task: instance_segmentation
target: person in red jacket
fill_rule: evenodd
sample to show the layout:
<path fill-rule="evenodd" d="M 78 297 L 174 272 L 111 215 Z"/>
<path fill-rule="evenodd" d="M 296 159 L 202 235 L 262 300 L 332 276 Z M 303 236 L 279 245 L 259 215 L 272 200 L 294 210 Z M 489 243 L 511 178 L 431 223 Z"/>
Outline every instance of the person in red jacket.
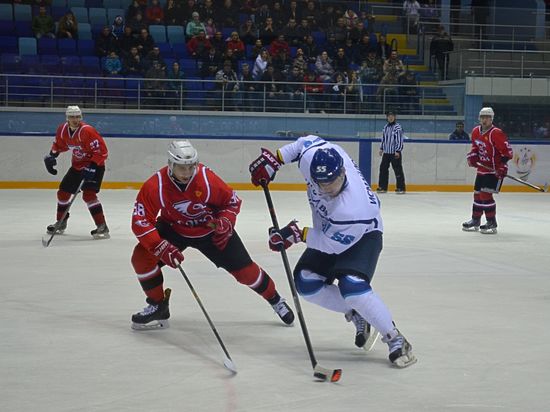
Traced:
<path fill-rule="evenodd" d="M 78 106 L 68 106 L 66 110 L 66 122 L 58 126 L 55 139 L 51 147 L 50 153 L 44 157 L 44 161 L 46 168 L 50 174 L 57 175 L 56 167 L 58 154 L 72 150 L 72 164 L 60 183 L 57 195 L 57 208 L 56 223 L 47 226 L 47 234 L 62 233 L 66 230 L 69 214 L 67 210 L 71 195 L 76 193 L 83 179 L 82 189 L 82 199 L 86 203 L 90 213 L 96 225 L 96 229 L 91 231 L 93 238 L 109 238 L 109 230 L 106 224 L 102 206 L 97 196 L 100 189 L 105 171 L 105 162 L 108 156 L 107 146 L 103 138 L 95 128 L 82 121 L 82 112 Z"/>
<path fill-rule="evenodd" d="M 164 18 L 164 11 L 158 0 L 152 0 L 150 5 L 145 9 L 145 17 L 148 23 L 149 24 L 156 25 L 163 24 Z"/>
<path fill-rule="evenodd" d="M 182 251 L 189 247 L 197 249 L 213 263 L 231 273 L 239 283 L 246 285 L 270 303 L 277 314 L 285 324 L 292 324 L 294 320 L 293 312 L 276 290 L 275 284 L 268 274 L 252 260 L 235 229 L 235 224 L 241 205 L 241 200 L 232 188 L 228 185 L 210 169 L 198 161 L 198 153 L 188 140 L 171 142 L 168 151 L 168 164 L 147 180 L 138 193 L 132 217 L 132 229 L 139 242 L 134 249 L 131 262 L 146 297 L 147 307 L 132 316 L 132 328 L 137 330 L 163 328 L 168 327 L 170 290 L 163 287 L 162 265 L 177 268 L 185 260 Z"/>
<path fill-rule="evenodd" d="M 196 59 L 200 59 L 207 56 L 209 51 L 212 47 L 212 45 L 208 38 L 207 38 L 204 30 L 200 30 L 198 34 L 192 37 L 188 42 L 186 46 L 191 56 Z"/>
<path fill-rule="evenodd" d="M 226 50 L 227 50 L 231 49 L 238 60 L 243 59 L 245 55 L 245 46 L 244 42 L 240 39 L 239 34 L 235 31 L 233 32 L 232 32 L 230 37 L 226 42 Z"/>
<path fill-rule="evenodd" d="M 472 143 L 471 150 L 467 156 L 468 166 L 477 168 L 477 173 L 474 188 L 472 219 L 463 223 L 461 228 L 465 231 L 480 231 L 484 234 L 497 234 L 496 204 L 493 194 L 499 192 L 504 178 L 507 174 L 508 168 L 507 163 L 513 156 L 513 152 L 506 135 L 501 129 L 493 125 L 494 113 L 492 107 L 483 107 L 479 113 L 480 125 L 473 128 L 471 135 Z M 481 217 L 485 212 L 486 224 L 481 225 Z"/>

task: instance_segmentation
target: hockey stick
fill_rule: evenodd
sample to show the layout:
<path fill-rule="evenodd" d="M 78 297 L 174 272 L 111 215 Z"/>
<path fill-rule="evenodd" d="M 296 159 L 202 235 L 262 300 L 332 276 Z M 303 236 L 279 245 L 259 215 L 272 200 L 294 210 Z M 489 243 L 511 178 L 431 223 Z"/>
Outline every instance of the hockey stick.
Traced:
<path fill-rule="evenodd" d="M 548 183 L 547 183 L 542 187 L 537 186 L 517 177 L 507 174 L 504 176 L 508 178 L 517 182 L 523 184 L 536 190 L 540 192 L 548 192 Z M 489 167 L 478 162 L 477 165 L 478 166 L 483 168 L 494 173 L 495 173 L 495 170 Z"/>
<path fill-rule="evenodd" d="M 313 372 L 314 377 L 322 381 L 338 382 L 342 374 L 342 369 L 329 369 L 321 367 L 317 361 L 314 353 L 300 303 L 292 275 L 286 251 L 283 246 L 281 249 L 281 254 L 285 270 L 299 320 L 310 359 L 313 368 Z M 266 200 L 273 225 L 276 230 L 280 229 L 274 208 L 273 202 L 267 184 L 262 184 Z"/>
<path fill-rule="evenodd" d="M 70 208 L 77 196 L 80 192 L 84 183 L 84 180 L 82 180 L 79 185 L 75 193 L 70 200 L 68 204 L 67 208 L 62 215 L 61 219 L 56 222 L 55 225 L 55 229 L 53 233 L 52 233 L 47 241 L 44 235 L 42 238 L 42 244 L 44 247 L 48 247 L 52 241 L 55 235 L 58 233 L 58 228 L 61 221 L 62 223 L 68 214 Z"/>
<path fill-rule="evenodd" d="M 223 363 L 226 368 L 233 373 L 236 374 L 237 370 L 224 344 L 213 323 L 201 301 L 197 293 L 191 283 L 188 277 L 181 266 L 182 265 L 178 265 L 178 268 L 184 278 L 192 293 L 200 307 L 210 326 L 224 353 L 224 359 Z"/>

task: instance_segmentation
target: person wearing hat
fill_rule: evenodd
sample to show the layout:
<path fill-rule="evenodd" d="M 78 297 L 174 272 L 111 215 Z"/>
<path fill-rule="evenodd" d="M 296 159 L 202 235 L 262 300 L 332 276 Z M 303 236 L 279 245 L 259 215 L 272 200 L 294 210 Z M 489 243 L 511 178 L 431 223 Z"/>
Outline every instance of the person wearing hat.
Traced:
<path fill-rule="evenodd" d="M 200 21 L 200 17 L 198 12 L 193 12 L 192 15 L 192 20 L 191 20 L 187 23 L 186 30 L 186 35 L 187 39 L 191 39 L 193 36 L 198 35 L 201 30 L 205 32 L 206 32 L 206 28 L 204 24 Z"/>
<path fill-rule="evenodd" d="M 379 181 L 377 191 L 379 193 L 387 193 L 389 174 L 389 166 L 391 165 L 396 177 L 396 194 L 404 194 L 406 190 L 405 183 L 405 178 L 402 166 L 403 132 L 401 125 L 396 122 L 396 112 L 389 110 L 386 115 L 388 123 L 384 126 L 380 146 L 379 154 L 382 158 L 379 171 Z"/>
<path fill-rule="evenodd" d="M 449 133 L 449 140 L 470 140 L 468 133 L 464 131 L 464 122 L 460 120 L 456 122 L 455 129 L 450 135 Z"/>

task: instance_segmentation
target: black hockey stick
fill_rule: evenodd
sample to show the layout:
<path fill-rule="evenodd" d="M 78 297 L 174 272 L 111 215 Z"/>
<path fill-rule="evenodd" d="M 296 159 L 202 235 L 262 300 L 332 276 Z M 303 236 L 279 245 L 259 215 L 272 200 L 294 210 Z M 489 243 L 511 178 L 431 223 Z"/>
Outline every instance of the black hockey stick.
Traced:
<path fill-rule="evenodd" d="M 42 244 L 44 247 L 48 247 L 52 241 L 54 237 L 58 232 L 59 225 L 64 221 L 69 212 L 70 208 L 77 196 L 80 192 L 84 183 L 84 180 L 82 180 L 79 185 L 75 193 L 70 200 L 68 204 L 67 208 L 62 215 L 61 219 L 56 222 L 55 225 L 55 230 L 50 236 L 48 240 L 47 241 L 44 235 L 42 238 Z"/>
<path fill-rule="evenodd" d="M 297 292 L 292 275 L 286 251 L 282 245 L 281 248 L 281 254 L 285 270 L 297 313 L 300 324 L 314 373 L 314 377 L 322 381 L 338 382 L 342 374 L 342 369 L 329 369 L 321 367 L 318 363 L 315 356 L 305 321 Z M 269 211 L 273 225 L 276 230 L 280 229 L 274 208 L 273 202 L 267 184 L 262 184 Z"/>
<path fill-rule="evenodd" d="M 524 180 L 512 175 L 506 174 L 505 177 L 532 188 L 540 192 L 548 192 L 548 183 L 545 184 L 544 187 L 540 187 L 530 183 Z M 494 173 L 495 173 L 495 170 L 489 167 L 478 162 L 477 164 L 478 166 L 483 168 Z"/>
<path fill-rule="evenodd" d="M 213 323 L 201 301 L 197 293 L 191 283 L 188 277 L 181 266 L 182 265 L 178 265 L 178 268 L 184 278 L 192 293 L 199 305 L 211 328 L 222 349 L 224 353 L 224 359 L 223 363 L 225 367 L 233 373 L 236 374 L 237 370 L 224 344 Z"/>

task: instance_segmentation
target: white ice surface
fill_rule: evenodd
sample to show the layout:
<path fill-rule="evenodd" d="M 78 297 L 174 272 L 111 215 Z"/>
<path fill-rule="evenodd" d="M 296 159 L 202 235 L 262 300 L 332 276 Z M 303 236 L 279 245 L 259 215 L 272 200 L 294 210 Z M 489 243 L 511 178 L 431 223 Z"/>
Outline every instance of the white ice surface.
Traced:
<path fill-rule="evenodd" d="M 145 306 L 144 297 L 128 259 L 136 242 L 128 226 L 136 191 L 104 191 L 100 193 L 112 235 L 110 240 L 93 241 L 88 233 L 94 225 L 80 198 L 75 202 L 66 234 L 55 238 L 48 249 L 40 244 L 46 225 L 53 222 L 56 195 L 54 190 L 1 190 L 2 232 L 0 240 L 0 411 L 354 411 L 547 411 L 550 397 L 550 196 L 543 194 L 498 194 L 499 233 L 493 236 L 462 232 L 459 225 L 470 216 L 471 193 L 409 193 L 403 197 L 390 194 L 381 196 L 386 229 L 384 249 L 372 284 L 388 305 L 398 326 L 413 345 L 419 363 L 403 371 L 389 367 L 386 346 L 379 342 L 369 355 L 353 346 L 354 329 L 342 316 L 301 301 L 316 356 L 323 367 L 344 369 L 341 381 L 336 384 L 314 382 L 300 326 L 284 327 L 264 301 L 194 251 L 186 253 L 184 267 L 215 324 L 239 371 L 234 377 L 223 367 L 223 354 L 179 271 L 164 269 L 165 285 L 172 288 L 170 330 L 137 333 L 130 330 L 130 315 Z M 293 303 L 280 256 L 268 250 L 265 238 L 270 221 L 262 192 L 240 192 L 244 202 L 237 228 L 254 259 L 272 275 L 281 293 Z M 281 224 L 297 217 L 302 225 L 311 221 L 304 192 L 273 192 L 273 197 Z M 296 263 L 304 245 L 289 249 L 290 264 Z"/>

